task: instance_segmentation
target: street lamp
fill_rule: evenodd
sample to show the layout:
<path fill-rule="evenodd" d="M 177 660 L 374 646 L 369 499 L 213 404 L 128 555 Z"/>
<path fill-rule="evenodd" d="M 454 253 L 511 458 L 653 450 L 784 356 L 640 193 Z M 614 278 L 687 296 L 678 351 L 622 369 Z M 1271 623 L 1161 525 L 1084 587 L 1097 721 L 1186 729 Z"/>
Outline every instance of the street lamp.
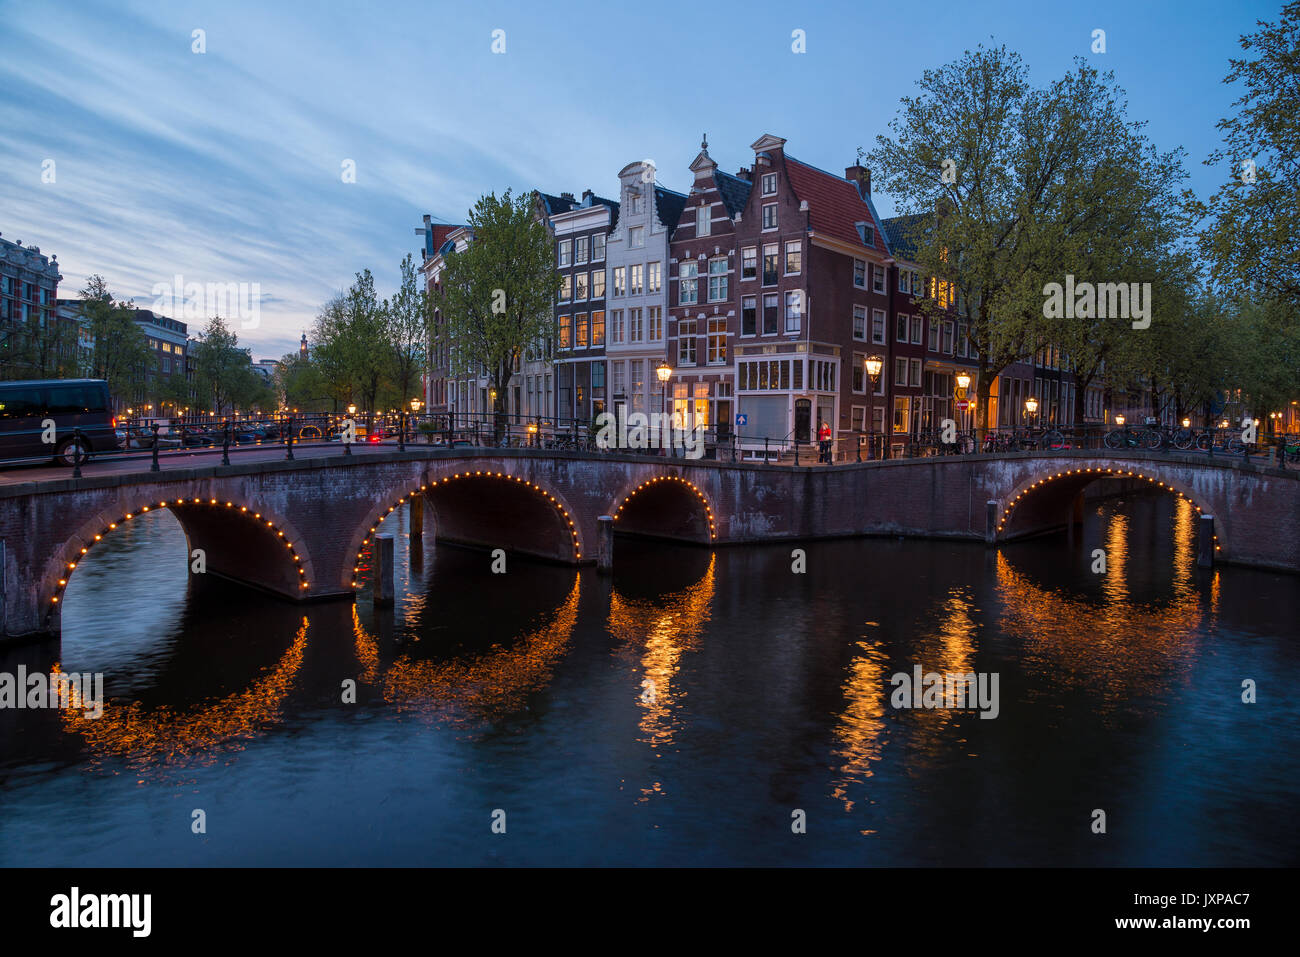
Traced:
<path fill-rule="evenodd" d="M 662 360 L 656 369 L 656 375 L 661 384 L 661 413 L 667 415 L 666 402 L 666 386 L 672 375 L 672 367 L 668 364 L 666 360 Z M 662 450 L 663 454 L 666 454 L 666 450 Z"/>
<path fill-rule="evenodd" d="M 873 354 L 864 360 L 865 370 L 870 380 L 870 389 L 868 410 L 868 460 L 874 459 L 874 403 L 873 399 L 877 380 L 883 368 L 883 360 L 879 355 Z"/>
<path fill-rule="evenodd" d="M 347 410 L 349 418 L 350 428 L 345 428 L 342 437 L 344 451 L 344 455 L 351 455 L 351 446 L 355 440 L 356 423 L 354 418 L 356 411 L 356 405 L 353 403 L 348 403 Z"/>
<path fill-rule="evenodd" d="M 1181 422 L 1182 427 L 1185 429 L 1190 428 L 1190 417 L 1184 417 Z"/>
<path fill-rule="evenodd" d="M 1027 417 L 1035 418 L 1038 408 L 1038 400 L 1033 396 L 1031 396 L 1025 400 L 1024 407 Z"/>

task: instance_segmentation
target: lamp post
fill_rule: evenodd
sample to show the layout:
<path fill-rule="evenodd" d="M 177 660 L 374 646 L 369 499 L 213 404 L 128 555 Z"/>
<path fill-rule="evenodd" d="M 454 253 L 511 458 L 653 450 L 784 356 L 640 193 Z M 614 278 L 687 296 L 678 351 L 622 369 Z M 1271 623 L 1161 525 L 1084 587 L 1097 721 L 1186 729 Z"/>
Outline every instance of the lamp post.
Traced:
<path fill-rule="evenodd" d="M 489 404 L 493 414 L 493 430 L 494 440 L 496 437 L 496 409 L 497 391 L 494 387 L 490 388 L 488 393 L 490 402 Z"/>
<path fill-rule="evenodd" d="M 872 460 L 874 456 L 874 393 L 877 381 L 883 367 L 883 359 L 879 355 L 873 354 L 864 360 L 865 370 L 869 378 L 870 384 L 868 411 L 868 461 Z"/>
<path fill-rule="evenodd" d="M 413 397 L 410 401 L 411 412 L 413 417 L 417 417 L 422 404 L 420 399 L 417 397 Z M 415 433 L 418 429 L 418 421 L 411 431 L 413 432 L 412 439 L 414 442 L 415 438 Z"/>
<path fill-rule="evenodd" d="M 661 413 L 667 415 L 666 402 L 666 386 L 672 375 L 672 368 L 665 359 L 656 367 L 656 375 L 661 384 Z M 667 455 L 667 450 L 661 450 L 661 454 Z"/>
<path fill-rule="evenodd" d="M 345 427 L 342 437 L 344 448 L 344 455 L 351 455 L 351 446 L 355 440 L 356 423 L 355 421 L 356 405 L 350 402 L 347 407 L 348 417 L 348 427 Z"/>
<path fill-rule="evenodd" d="M 956 397 L 959 402 L 965 402 L 971 379 L 967 372 L 962 371 L 957 373 L 955 377 L 956 391 Z"/>

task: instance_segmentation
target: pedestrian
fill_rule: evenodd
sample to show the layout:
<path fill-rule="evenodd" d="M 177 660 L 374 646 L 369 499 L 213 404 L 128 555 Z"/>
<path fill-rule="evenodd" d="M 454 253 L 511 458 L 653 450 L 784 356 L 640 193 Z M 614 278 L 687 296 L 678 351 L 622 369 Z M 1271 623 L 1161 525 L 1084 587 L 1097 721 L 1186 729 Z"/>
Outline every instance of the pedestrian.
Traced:
<path fill-rule="evenodd" d="M 832 435 L 831 430 L 827 422 L 823 421 L 818 432 L 820 453 L 819 462 L 829 463 L 832 461 L 831 454 L 831 439 Z"/>

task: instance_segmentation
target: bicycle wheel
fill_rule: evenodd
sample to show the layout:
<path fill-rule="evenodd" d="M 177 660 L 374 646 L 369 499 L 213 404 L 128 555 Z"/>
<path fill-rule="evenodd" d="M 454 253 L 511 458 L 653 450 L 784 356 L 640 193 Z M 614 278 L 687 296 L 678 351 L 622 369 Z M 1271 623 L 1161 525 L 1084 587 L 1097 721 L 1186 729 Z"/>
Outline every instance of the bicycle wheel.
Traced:
<path fill-rule="evenodd" d="M 1196 436 L 1195 442 L 1196 448 L 1201 451 L 1208 451 L 1212 445 L 1212 440 L 1211 436 L 1205 433 Z"/>
<path fill-rule="evenodd" d="M 1162 433 L 1156 430 L 1148 430 L 1142 434 L 1142 444 L 1145 448 L 1153 450 L 1160 449 L 1163 444 L 1163 437 Z"/>
<path fill-rule="evenodd" d="M 1193 444 L 1193 435 L 1190 429 L 1182 428 L 1174 436 L 1173 443 L 1176 448 L 1182 450 L 1187 450 L 1191 448 Z"/>
<path fill-rule="evenodd" d="M 1114 450 L 1118 450 L 1123 448 L 1125 438 L 1122 432 L 1116 430 L 1106 433 L 1104 443 L 1107 448 Z"/>
<path fill-rule="evenodd" d="M 1225 447 L 1228 453 L 1233 454 L 1242 454 L 1244 451 L 1244 444 L 1240 434 L 1234 432 L 1225 440 Z"/>
<path fill-rule="evenodd" d="M 1045 447 L 1053 451 L 1060 451 L 1065 448 L 1066 444 L 1063 434 L 1057 430 L 1050 430 L 1044 435 L 1043 440 Z"/>

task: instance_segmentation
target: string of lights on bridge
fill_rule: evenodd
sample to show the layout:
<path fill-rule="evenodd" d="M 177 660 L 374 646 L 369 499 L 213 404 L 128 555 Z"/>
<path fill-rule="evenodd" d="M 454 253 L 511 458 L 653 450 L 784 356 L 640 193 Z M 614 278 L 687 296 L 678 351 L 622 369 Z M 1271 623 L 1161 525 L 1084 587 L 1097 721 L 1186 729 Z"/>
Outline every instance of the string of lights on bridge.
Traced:
<path fill-rule="evenodd" d="M 668 481 L 678 483 L 687 487 L 699 498 L 705 509 L 708 518 L 710 539 L 711 541 L 716 539 L 716 526 L 714 514 L 707 499 L 701 490 L 693 483 L 686 479 L 676 476 L 659 476 L 642 483 L 628 495 L 624 502 L 620 504 L 613 518 L 617 521 L 623 509 L 639 492 L 652 487 L 659 483 Z"/>
<path fill-rule="evenodd" d="M 80 557 L 87 556 L 90 548 L 121 525 L 153 510 L 152 506 L 144 505 L 136 512 L 127 512 L 115 522 L 111 522 L 90 540 L 79 548 Z M 171 502 L 163 500 L 158 503 L 156 509 L 164 509 L 170 506 L 200 506 L 237 509 L 239 514 L 248 515 L 249 509 L 245 506 L 236 506 L 232 501 L 226 501 L 223 506 L 218 499 L 188 499 L 178 498 Z M 284 544 L 295 564 L 301 592 L 306 593 L 310 588 L 301 560 L 292 543 L 286 540 Z M 70 572 L 77 568 L 79 561 L 66 562 L 65 574 L 58 579 L 56 593 L 51 599 L 51 604 L 58 604 L 67 585 Z M 264 522 L 265 527 L 282 539 L 286 534 L 271 521 L 264 520 L 261 513 L 254 511 L 252 515 L 253 520 Z"/>
<path fill-rule="evenodd" d="M 535 491 L 544 497 L 560 514 L 568 527 L 575 561 L 581 560 L 582 554 L 580 540 L 572 516 L 558 499 L 540 485 L 515 475 L 499 472 L 476 470 L 434 480 L 429 484 L 423 485 L 400 497 L 379 517 L 374 525 L 370 527 L 362 545 L 367 546 L 383 522 L 407 501 L 430 489 L 459 480 L 477 477 L 497 478 L 510 481 Z M 364 551 L 358 551 L 357 556 L 358 564 L 353 567 L 352 587 L 356 590 L 359 586 L 356 576 L 360 571 L 360 562 L 364 556 Z"/>
<path fill-rule="evenodd" d="M 1026 496 L 1034 489 L 1060 478 L 1084 474 L 1109 475 L 1118 478 L 1130 477 L 1144 480 L 1160 488 L 1164 488 L 1186 501 L 1200 514 L 1203 510 L 1191 498 L 1173 486 L 1151 476 L 1125 469 L 1101 468 L 1088 468 L 1068 469 L 1043 479 L 1036 481 L 1014 496 L 1007 504 L 998 523 L 997 529 L 1000 533 L 1004 528 L 1009 517 L 1019 500 Z M 1219 552 L 1218 537 L 1216 533 L 1213 537 L 1215 550 Z"/>

